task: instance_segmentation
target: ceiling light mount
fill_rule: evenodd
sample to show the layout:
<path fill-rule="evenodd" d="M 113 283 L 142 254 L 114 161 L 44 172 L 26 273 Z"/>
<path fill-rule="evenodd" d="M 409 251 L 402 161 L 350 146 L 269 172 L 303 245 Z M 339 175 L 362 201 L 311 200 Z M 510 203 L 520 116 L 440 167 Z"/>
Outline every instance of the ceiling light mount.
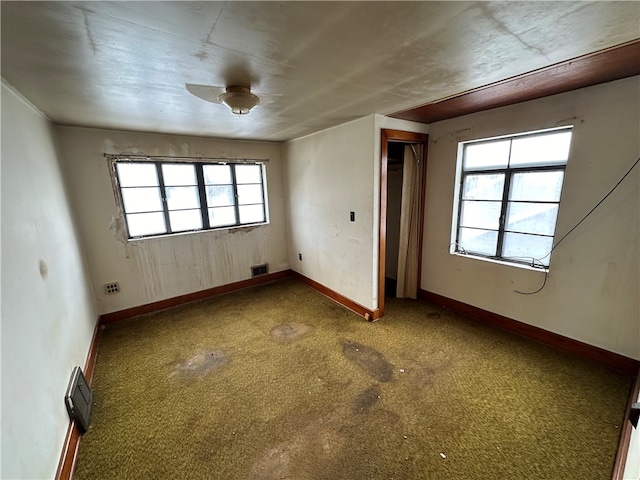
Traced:
<path fill-rule="evenodd" d="M 218 96 L 219 102 L 229 107 L 234 114 L 241 115 L 248 114 L 252 108 L 256 106 L 259 102 L 259 97 L 251 93 L 250 89 L 245 87 L 232 86 L 230 87 L 226 87 L 226 91 Z"/>

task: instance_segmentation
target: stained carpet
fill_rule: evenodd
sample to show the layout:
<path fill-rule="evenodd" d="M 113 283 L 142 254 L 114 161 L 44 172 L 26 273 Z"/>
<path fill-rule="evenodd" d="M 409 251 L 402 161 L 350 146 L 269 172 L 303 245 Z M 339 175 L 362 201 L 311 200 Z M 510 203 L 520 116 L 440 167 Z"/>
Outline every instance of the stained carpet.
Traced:
<path fill-rule="evenodd" d="M 74 479 L 250 479 L 254 480 L 393 479 L 609 479 L 632 379 L 596 364 L 461 317 L 424 302 L 388 299 L 385 318 L 375 324 L 367 322 L 298 282 L 285 280 L 110 325 L 102 333 L 93 383 L 95 400 L 91 427 L 81 440 Z"/>

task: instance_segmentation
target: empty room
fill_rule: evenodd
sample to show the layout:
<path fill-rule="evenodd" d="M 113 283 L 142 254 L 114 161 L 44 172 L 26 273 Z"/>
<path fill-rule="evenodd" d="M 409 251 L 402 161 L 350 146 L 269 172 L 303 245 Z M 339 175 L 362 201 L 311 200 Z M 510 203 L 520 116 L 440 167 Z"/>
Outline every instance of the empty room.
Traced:
<path fill-rule="evenodd" d="M 182 479 L 259 480 L 640 479 L 640 42 L 640 2 L 432 2 L 424 1 L 29 2 L 1 1 L 1 432 L 0 479 Z"/>

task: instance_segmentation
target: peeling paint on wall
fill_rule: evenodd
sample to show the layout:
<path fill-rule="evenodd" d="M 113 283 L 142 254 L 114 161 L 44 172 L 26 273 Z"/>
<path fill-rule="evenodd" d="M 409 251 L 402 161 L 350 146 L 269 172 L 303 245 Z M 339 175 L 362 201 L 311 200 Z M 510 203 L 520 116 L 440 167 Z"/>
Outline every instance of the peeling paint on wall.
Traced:
<path fill-rule="evenodd" d="M 143 288 L 144 298 L 147 303 L 160 298 L 163 290 L 162 285 L 163 277 L 158 273 L 156 258 L 150 248 L 144 248 L 150 245 L 146 244 L 135 250 L 134 256 L 141 279 L 141 284 Z"/>
<path fill-rule="evenodd" d="M 248 142 L 192 137 L 60 127 L 61 144 L 67 153 L 70 175 L 70 194 L 78 206 L 79 226 L 85 239 L 87 260 L 93 273 L 93 284 L 98 296 L 100 313 L 112 312 L 251 278 L 251 265 L 268 263 L 271 271 L 280 271 L 289 267 L 286 237 L 281 145 L 264 142 Z M 144 239 L 128 240 L 126 222 L 109 155 L 179 156 L 182 161 L 197 161 L 201 158 L 240 158 L 269 159 L 268 179 L 269 209 L 270 224 L 233 229 L 188 233 Z M 123 294 L 105 297 L 100 295 L 102 284 L 116 279 L 120 281 Z M 89 166 L 87 159 L 95 160 Z"/>
<path fill-rule="evenodd" d="M 436 145 L 440 141 L 446 139 L 450 142 L 458 142 L 465 141 L 469 138 L 469 134 L 473 133 L 474 128 L 464 128 L 458 130 L 447 132 L 446 134 L 430 140 L 430 145 Z"/>
<path fill-rule="evenodd" d="M 109 229 L 112 233 L 115 240 L 120 243 L 124 245 L 125 249 L 125 254 L 126 258 L 130 258 L 128 237 L 125 226 L 124 221 L 121 217 L 112 216 L 109 226 Z"/>
<path fill-rule="evenodd" d="M 132 253 L 140 276 L 144 297 L 147 302 L 235 282 L 250 277 L 250 266 L 269 262 L 269 237 L 267 229 L 263 227 L 254 227 L 250 230 L 237 232 L 233 229 L 214 233 L 205 232 L 177 237 L 165 237 L 132 242 L 137 247 Z M 234 230 L 234 235 L 228 234 Z"/>
<path fill-rule="evenodd" d="M 256 226 L 233 228 L 229 229 L 229 233 L 233 234 L 244 233 L 248 233 L 258 228 L 257 224 Z"/>
<path fill-rule="evenodd" d="M 120 146 L 110 139 L 104 139 L 104 152 L 111 154 L 123 154 L 140 155 L 144 155 L 144 152 L 139 148 L 135 146 Z"/>

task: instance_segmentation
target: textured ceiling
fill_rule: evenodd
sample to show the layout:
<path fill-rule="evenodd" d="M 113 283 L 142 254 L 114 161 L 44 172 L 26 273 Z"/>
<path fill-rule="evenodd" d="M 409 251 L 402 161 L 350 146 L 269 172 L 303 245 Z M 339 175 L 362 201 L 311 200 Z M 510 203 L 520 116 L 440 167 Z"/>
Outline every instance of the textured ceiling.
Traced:
<path fill-rule="evenodd" d="M 58 124 L 248 139 L 289 140 L 372 113 L 389 114 L 450 96 L 509 77 L 639 38 L 640 34 L 640 2 L 174 2 L 1 2 L 1 65 L 3 78 Z M 248 116 L 235 116 L 224 106 L 203 101 L 187 92 L 185 84 L 250 86 L 262 101 Z"/>

